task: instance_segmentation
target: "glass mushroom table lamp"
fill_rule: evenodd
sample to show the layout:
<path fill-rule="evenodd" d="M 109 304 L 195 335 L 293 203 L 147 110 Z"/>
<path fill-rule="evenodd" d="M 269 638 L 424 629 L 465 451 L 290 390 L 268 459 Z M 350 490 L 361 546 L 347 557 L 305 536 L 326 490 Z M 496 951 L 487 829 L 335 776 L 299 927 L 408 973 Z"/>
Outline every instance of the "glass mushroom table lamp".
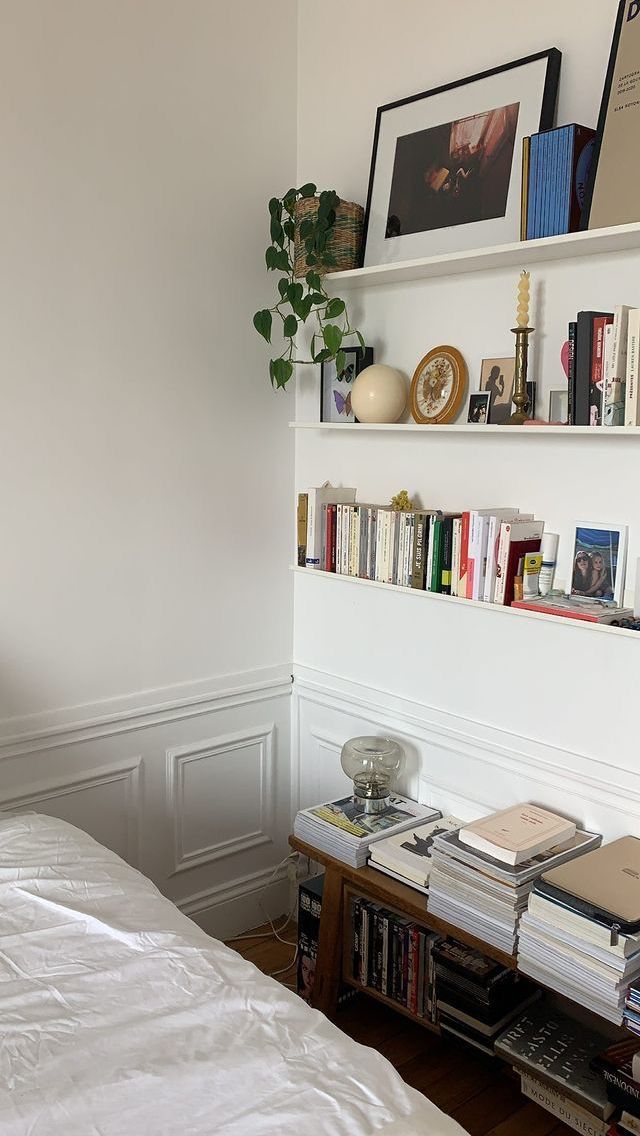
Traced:
<path fill-rule="evenodd" d="M 341 753 L 341 765 L 346 775 L 353 780 L 354 796 L 365 812 L 374 813 L 383 811 L 389 803 L 392 788 L 405 763 L 404 751 L 398 743 L 388 738 L 371 736 L 351 738 L 343 745 Z"/>

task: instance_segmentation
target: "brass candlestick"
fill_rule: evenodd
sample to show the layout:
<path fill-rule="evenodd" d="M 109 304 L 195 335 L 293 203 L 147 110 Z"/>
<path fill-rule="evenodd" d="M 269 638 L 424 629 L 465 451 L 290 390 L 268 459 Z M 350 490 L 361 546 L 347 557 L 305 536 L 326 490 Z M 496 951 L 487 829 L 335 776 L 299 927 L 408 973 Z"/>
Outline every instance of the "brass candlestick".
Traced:
<path fill-rule="evenodd" d="M 528 336 L 536 329 L 525 326 L 519 326 L 511 329 L 516 336 L 516 351 L 514 387 L 512 400 L 516 408 L 508 420 L 510 425 L 520 425 L 530 419 L 526 411 L 528 404 L 527 380 L 528 358 Z"/>

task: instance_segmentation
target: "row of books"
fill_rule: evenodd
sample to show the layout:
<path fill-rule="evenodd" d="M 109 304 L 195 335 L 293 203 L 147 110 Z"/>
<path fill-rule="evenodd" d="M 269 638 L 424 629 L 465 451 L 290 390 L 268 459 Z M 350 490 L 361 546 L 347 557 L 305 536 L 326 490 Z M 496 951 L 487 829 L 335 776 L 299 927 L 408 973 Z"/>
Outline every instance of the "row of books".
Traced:
<path fill-rule="evenodd" d="M 525 555 L 539 553 L 545 524 L 515 507 L 494 507 L 456 512 L 429 509 L 400 512 L 386 506 L 356 503 L 356 490 L 324 486 L 300 495 L 298 503 L 298 564 L 330 572 L 501 605 L 512 604 L 517 581 L 526 573 Z"/>
<path fill-rule="evenodd" d="M 611 312 L 581 311 L 568 326 L 568 402 L 569 424 L 596 426 L 640 426 L 640 402 L 638 395 L 640 332 L 640 309 L 620 304 Z"/>
<path fill-rule="evenodd" d="M 382 905 L 358 896 L 351 903 L 352 976 L 362 986 L 372 989 L 397 1002 L 419 1018 L 435 1021 L 436 1009 L 434 994 L 434 971 L 433 948 L 438 939 L 436 934 L 420 927 L 408 918 L 387 909 Z"/>
<path fill-rule="evenodd" d="M 595 133 L 593 129 L 575 124 L 569 124 L 523 138 L 521 214 L 521 240 L 533 239 L 579 231 L 587 181 L 595 143 Z"/>

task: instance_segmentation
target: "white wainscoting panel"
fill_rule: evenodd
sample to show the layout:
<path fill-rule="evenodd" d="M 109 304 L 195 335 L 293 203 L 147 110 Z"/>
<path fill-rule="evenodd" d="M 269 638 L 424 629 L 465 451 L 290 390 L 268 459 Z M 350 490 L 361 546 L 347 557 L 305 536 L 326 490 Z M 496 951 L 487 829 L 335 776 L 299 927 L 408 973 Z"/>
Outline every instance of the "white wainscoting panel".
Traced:
<path fill-rule="evenodd" d="M 467 820 L 524 799 L 554 808 L 608 839 L 627 833 L 640 834 L 640 772 L 610 758 L 600 759 L 458 715 L 306 667 L 295 668 L 295 684 L 293 776 L 300 807 L 306 807 L 349 789 L 339 764 L 340 747 L 347 738 L 360 734 L 387 734 L 402 743 L 407 755 L 407 765 L 400 791 Z"/>
<path fill-rule="evenodd" d="M 224 937 L 241 931 L 283 911 L 287 904 L 287 837 L 290 830 L 290 731 L 291 675 L 288 665 L 150 692 L 110 702 L 0 723 L 0 810 L 39 811 L 58 816 L 83 829 L 151 877 L 160 889 L 209 931 Z"/>

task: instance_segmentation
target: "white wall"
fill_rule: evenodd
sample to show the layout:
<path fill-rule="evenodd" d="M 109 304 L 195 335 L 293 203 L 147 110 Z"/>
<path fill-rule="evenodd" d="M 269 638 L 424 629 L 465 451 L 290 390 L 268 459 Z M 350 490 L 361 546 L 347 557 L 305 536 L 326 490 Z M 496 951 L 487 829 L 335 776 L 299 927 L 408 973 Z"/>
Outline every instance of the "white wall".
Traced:
<path fill-rule="evenodd" d="M 183 899 L 268 869 L 281 858 L 288 821 L 288 710 L 292 588 L 286 571 L 292 478 L 291 397 L 272 393 L 267 374 L 268 350 L 251 329 L 251 314 L 269 299 L 271 284 L 263 268 L 268 198 L 295 179 L 295 79 L 271 61 L 296 52 L 295 0 L 275 0 L 268 12 L 258 0 L 229 5 L 203 0 L 0 0 L 0 246 L 0 483 L 3 550 L 0 575 L 0 800 L 35 799 L 54 812 L 72 806 L 72 818 L 135 859 L 174 895 Z M 215 848 L 175 880 L 166 838 L 180 802 L 187 850 Z M 176 797 L 164 773 L 175 746 L 209 744 L 209 759 L 182 765 L 189 787 Z M 124 797 L 103 785 L 98 769 L 140 766 L 133 789 L 123 773 L 130 832 L 120 838 Z M 247 807 L 230 828 L 224 797 L 234 785 L 245 788 Z M 257 721 L 271 739 L 269 754 L 251 741 L 256 724 L 245 705 L 266 696 Z M 240 851 L 232 839 L 266 824 L 268 841 Z M 79 742 L 79 724 L 101 722 L 102 738 Z M 219 753 L 219 740 L 244 731 L 248 745 Z M 160 735 L 151 728 L 158 706 L 172 726 Z M 94 771 L 91 791 L 78 791 L 75 780 Z M 6 742 L 9 737 L 20 737 L 18 755 Z"/>
<path fill-rule="evenodd" d="M 637 827 L 640 811 L 635 702 L 640 674 L 640 641 L 559 625 L 301 574 L 296 575 L 294 634 L 297 711 L 298 787 L 304 805 L 342 785 L 336 762 L 339 744 L 350 732 L 389 729 L 404 739 L 413 758 L 406 786 L 416 792 L 433 780 L 431 798 L 459 806 L 461 795 L 483 807 L 534 793 L 611 832 L 614 818 Z M 558 122 L 596 123 L 616 7 L 614 0 L 602 5 L 543 1 L 525 10 L 510 3 L 440 5 L 403 0 L 391 10 L 379 0 L 339 4 L 329 0 L 322 18 L 339 21 L 341 41 L 353 45 L 349 83 L 326 82 L 325 63 L 311 47 L 314 15 L 309 5 L 300 5 L 298 174 L 365 204 L 376 107 L 551 46 L 563 50 Z M 637 495 L 638 439 L 449 436 L 428 428 L 420 435 L 297 432 L 295 481 L 299 490 L 326 480 L 358 487 L 360 500 L 384 502 L 404 486 L 428 507 L 457 508 L 515 505 L 534 512 L 563 537 L 559 577 L 566 576 L 570 555 L 570 530 L 575 519 L 614 520 L 630 525 L 630 583 L 639 549 L 640 511 Z M 379 360 L 401 367 L 409 378 L 421 357 L 439 342 L 460 346 L 476 389 L 482 357 L 512 354 L 517 270 L 494 271 L 350 292 L 354 315 Z M 640 302 L 637 253 L 533 266 L 535 327 L 533 366 L 545 412 L 549 388 L 563 385 L 558 351 L 577 309 Z M 309 372 L 300 381 L 296 412 L 300 420 L 318 417 L 317 377 Z M 503 755 L 488 766 L 464 758 L 470 738 L 478 751 Z M 618 793 L 610 812 L 591 808 L 593 801 L 605 802 L 607 788 Z"/>

